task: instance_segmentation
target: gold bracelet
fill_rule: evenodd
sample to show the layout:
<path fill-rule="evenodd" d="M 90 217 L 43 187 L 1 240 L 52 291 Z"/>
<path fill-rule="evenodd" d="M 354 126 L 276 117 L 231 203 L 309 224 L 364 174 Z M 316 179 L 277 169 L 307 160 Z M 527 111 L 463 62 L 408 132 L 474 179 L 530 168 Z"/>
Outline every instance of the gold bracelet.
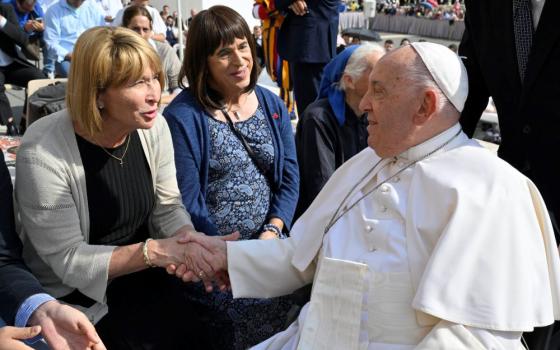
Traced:
<path fill-rule="evenodd" d="M 151 260 L 148 254 L 148 243 L 153 240 L 152 238 L 148 238 L 143 244 L 142 248 L 143 258 L 146 265 L 150 267 L 157 267 L 151 261 Z"/>

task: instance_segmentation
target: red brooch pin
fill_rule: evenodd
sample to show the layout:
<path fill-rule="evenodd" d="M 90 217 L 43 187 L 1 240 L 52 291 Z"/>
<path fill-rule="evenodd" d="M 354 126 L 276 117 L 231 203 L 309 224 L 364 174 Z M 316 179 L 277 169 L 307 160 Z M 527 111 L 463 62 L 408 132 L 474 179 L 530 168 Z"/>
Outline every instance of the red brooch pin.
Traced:
<path fill-rule="evenodd" d="M 272 117 L 274 119 L 278 119 L 279 117 L 278 113 L 274 113 Z"/>

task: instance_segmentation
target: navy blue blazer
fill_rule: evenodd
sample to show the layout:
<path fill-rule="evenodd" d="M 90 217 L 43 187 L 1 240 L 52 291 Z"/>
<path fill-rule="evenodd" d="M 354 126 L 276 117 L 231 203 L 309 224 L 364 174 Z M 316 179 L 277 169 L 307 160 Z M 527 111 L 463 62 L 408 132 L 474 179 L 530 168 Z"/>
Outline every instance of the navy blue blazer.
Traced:
<path fill-rule="evenodd" d="M 168 123 L 171 133 L 174 147 L 178 183 L 184 204 L 196 229 L 208 235 L 218 235 L 217 228 L 210 218 L 206 203 L 208 180 L 210 140 L 208 128 L 208 121 L 209 115 L 194 98 L 188 89 L 184 89 L 166 108 L 163 113 Z M 275 155 L 274 162 L 273 184 L 271 190 L 273 194 L 268 216 L 280 218 L 289 230 L 293 217 L 298 198 L 299 188 L 299 174 L 293 134 L 289 115 L 284 104 L 276 95 L 265 89 L 257 86 L 255 90 L 260 105 L 264 111 L 273 137 L 272 141 Z"/>
<path fill-rule="evenodd" d="M 0 316 L 7 324 L 13 324 L 17 311 L 22 303 L 29 297 L 35 294 L 41 293 L 45 293 L 38 281 L 27 269 L 22 260 L 21 255 L 22 245 L 20 240 L 15 231 L 12 196 L 13 190 L 10 175 L 3 156 L 0 155 Z"/>
<path fill-rule="evenodd" d="M 287 14 L 278 34 L 278 51 L 280 56 L 291 63 L 297 62 L 314 63 L 326 63 L 336 56 L 336 41 L 338 30 L 339 14 L 338 10 L 339 0 L 306 0 L 309 13 L 303 16 L 296 16 L 288 7 L 294 0 L 276 0 L 275 3 L 277 9 Z"/>

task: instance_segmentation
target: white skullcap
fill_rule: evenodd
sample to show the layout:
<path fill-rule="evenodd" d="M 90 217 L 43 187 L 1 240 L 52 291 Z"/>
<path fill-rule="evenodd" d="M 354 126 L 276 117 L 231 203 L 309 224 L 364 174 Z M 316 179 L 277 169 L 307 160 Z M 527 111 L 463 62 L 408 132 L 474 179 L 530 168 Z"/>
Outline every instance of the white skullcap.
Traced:
<path fill-rule="evenodd" d="M 466 69 L 459 56 L 448 48 L 439 44 L 427 42 L 414 42 L 411 45 L 418 54 L 438 86 L 443 93 L 459 112 L 462 112 L 468 93 L 468 79 Z"/>

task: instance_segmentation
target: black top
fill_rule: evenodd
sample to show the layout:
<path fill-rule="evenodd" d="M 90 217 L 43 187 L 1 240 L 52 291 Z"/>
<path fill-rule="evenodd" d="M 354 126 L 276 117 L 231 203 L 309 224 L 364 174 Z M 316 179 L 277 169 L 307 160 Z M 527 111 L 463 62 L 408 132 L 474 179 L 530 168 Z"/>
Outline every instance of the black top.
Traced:
<path fill-rule="evenodd" d="M 91 143 L 77 135 L 77 141 L 85 172 L 89 211 L 90 225 L 89 244 L 117 245 L 121 246 L 144 241 L 148 236 L 148 219 L 155 202 L 151 173 L 137 131 L 130 134 L 130 141 L 121 167 L 119 160 L 113 158 L 99 146 Z M 120 147 L 105 150 L 119 158 L 123 157 L 127 144 L 127 140 Z"/>
<path fill-rule="evenodd" d="M 310 205 L 335 170 L 345 162 L 367 146 L 367 118 L 363 116 L 357 117 L 350 107 L 346 104 L 345 121 L 344 125 L 340 127 L 327 98 L 316 101 L 309 105 L 297 126 L 296 141 L 296 147 L 300 172 L 300 195 L 295 217 L 298 218 Z"/>

